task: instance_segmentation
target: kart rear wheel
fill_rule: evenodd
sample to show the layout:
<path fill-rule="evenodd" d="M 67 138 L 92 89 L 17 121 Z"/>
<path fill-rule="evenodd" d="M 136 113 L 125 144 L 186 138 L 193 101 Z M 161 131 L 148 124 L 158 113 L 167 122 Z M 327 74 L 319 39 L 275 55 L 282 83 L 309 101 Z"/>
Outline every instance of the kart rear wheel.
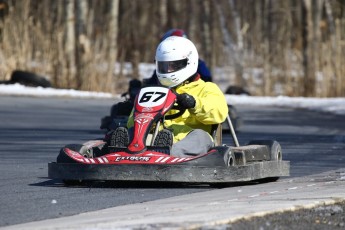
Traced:
<path fill-rule="evenodd" d="M 225 163 L 227 167 L 235 166 L 236 164 L 236 159 L 234 153 L 231 151 L 226 154 L 224 156 Z"/>
<path fill-rule="evenodd" d="M 248 145 L 265 145 L 268 147 L 270 155 L 270 161 L 282 161 L 282 151 L 281 146 L 278 141 L 272 140 L 253 140 L 249 142 Z M 279 177 L 266 177 L 268 178 L 264 178 L 256 180 L 256 182 L 261 183 L 266 183 L 278 181 Z"/>
<path fill-rule="evenodd" d="M 270 160 L 273 161 L 282 161 L 282 151 L 281 146 L 278 141 L 272 140 L 253 140 L 249 142 L 248 145 L 265 145 L 268 147 L 270 155 Z"/>

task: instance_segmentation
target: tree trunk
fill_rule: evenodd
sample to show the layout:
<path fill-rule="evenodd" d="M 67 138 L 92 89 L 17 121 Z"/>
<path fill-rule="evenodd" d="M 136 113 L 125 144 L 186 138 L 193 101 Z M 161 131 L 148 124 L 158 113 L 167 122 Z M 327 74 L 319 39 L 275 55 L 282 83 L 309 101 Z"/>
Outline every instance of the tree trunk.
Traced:
<path fill-rule="evenodd" d="M 312 0 L 303 0 L 302 7 L 302 13 L 303 17 L 302 18 L 304 27 L 303 28 L 303 65 L 304 73 L 303 92 L 303 96 L 308 97 L 315 96 L 316 93 L 315 88 L 316 80 L 315 73 L 316 73 L 315 66 L 315 51 L 313 46 L 314 38 L 313 33 Z"/>
<path fill-rule="evenodd" d="M 270 96 L 272 91 L 272 61 L 271 46 L 270 38 L 271 36 L 271 25 L 272 21 L 271 16 L 272 3 L 271 0 L 265 0 L 264 11 L 264 32 L 263 51 L 264 61 L 263 88 L 264 92 L 262 93 L 267 96 Z"/>
<path fill-rule="evenodd" d="M 108 35 L 108 43 L 109 45 L 107 50 L 108 56 L 107 54 L 108 67 L 105 80 L 104 83 L 105 85 L 101 88 L 104 88 L 106 92 L 113 92 L 114 90 L 114 84 L 113 86 L 114 79 L 113 75 L 114 75 L 116 61 L 118 50 L 117 44 L 118 30 L 118 20 L 119 4 L 119 0 L 113 0 L 111 1 L 110 14 L 109 24 Z"/>
<path fill-rule="evenodd" d="M 88 67 L 87 63 L 91 55 L 90 41 L 89 41 L 86 29 L 87 24 L 88 2 L 87 0 L 80 0 L 76 1 L 77 13 L 77 20 L 76 24 L 77 32 L 77 44 L 76 48 L 77 50 L 76 55 L 77 77 L 76 75 L 77 85 L 78 89 L 85 90 L 91 90 L 90 77 L 91 73 L 88 71 Z"/>
<path fill-rule="evenodd" d="M 168 29 L 167 26 L 168 19 L 167 10 L 167 0 L 161 0 L 157 2 L 159 9 L 158 7 L 159 15 L 158 28 L 163 29 L 164 31 Z M 162 33 L 161 31 L 158 33 Z"/>
<path fill-rule="evenodd" d="M 203 12 L 203 16 L 204 20 L 202 22 L 203 33 L 202 34 L 202 48 L 204 51 L 204 57 L 205 61 L 208 65 L 206 66 L 210 67 L 209 64 L 210 63 L 211 63 L 211 52 L 212 47 L 211 40 L 211 35 L 210 22 L 212 22 L 212 20 L 210 20 L 210 2 L 208 1 L 202 1 L 203 7 L 202 6 Z M 212 69 L 209 70 L 212 72 Z"/>
<path fill-rule="evenodd" d="M 74 0 L 66 0 L 65 8 L 66 12 L 65 23 L 66 27 L 65 28 L 65 56 L 67 72 L 67 77 L 66 75 L 67 83 L 67 87 L 70 88 L 76 88 L 76 84 L 75 77 L 76 73 L 75 58 L 76 51 L 75 53 L 75 43 L 76 45 L 75 38 L 75 20 L 74 8 L 75 10 Z"/>
<path fill-rule="evenodd" d="M 56 48 L 53 51 L 52 59 L 53 85 L 58 88 L 65 87 L 67 87 L 67 80 L 65 74 L 66 71 L 65 68 L 64 49 L 64 42 L 63 33 L 59 32 L 54 36 L 51 37 L 53 37 L 52 41 L 52 45 Z M 65 20 L 65 17 L 63 13 L 64 11 L 64 2 L 62 1 L 56 1 L 57 6 L 56 7 L 56 12 L 57 10 L 56 17 L 57 17 L 53 27 L 55 28 L 59 28 L 60 24 Z"/>
<path fill-rule="evenodd" d="M 198 25 L 197 21 L 197 17 L 198 13 L 193 0 L 189 0 L 187 3 L 187 6 L 191 15 L 195 15 L 194 16 L 193 18 L 192 16 L 188 22 L 187 29 L 188 27 L 188 33 L 189 39 L 190 39 L 194 42 L 196 42 L 196 38 L 197 40 L 198 36 L 202 36 L 197 32 L 197 25 Z"/>
<path fill-rule="evenodd" d="M 291 5 L 291 1 L 283 1 L 284 14 L 286 15 L 284 18 L 284 26 L 285 30 L 286 30 L 284 35 L 285 39 L 284 40 L 284 44 L 281 45 L 283 50 L 284 63 L 283 64 L 284 82 L 283 80 L 282 85 L 285 85 L 284 95 L 291 96 L 293 95 L 295 90 L 299 90 L 298 89 L 294 87 L 294 83 L 292 80 L 292 71 L 291 71 L 294 65 L 293 62 L 294 57 L 295 57 L 292 51 L 292 43 L 291 45 L 293 29 L 292 23 L 293 25 L 291 14 L 290 15 L 291 9 L 290 11 Z"/>
<path fill-rule="evenodd" d="M 217 11 L 219 16 L 220 26 L 223 36 L 225 49 L 228 56 L 233 58 L 233 60 L 235 68 L 236 75 L 235 82 L 236 85 L 244 87 L 245 86 L 245 82 L 242 75 L 243 71 L 243 66 L 242 61 L 240 58 L 239 53 L 230 33 L 227 28 L 224 13 L 222 7 L 218 1 L 213 1 L 215 2 Z M 234 10 L 236 9 L 231 9 Z"/>
<path fill-rule="evenodd" d="M 337 51 L 337 60 L 336 58 L 337 66 L 337 70 L 339 73 L 337 76 L 337 86 L 336 88 L 337 96 L 341 97 L 345 97 L 345 82 L 344 84 L 345 78 L 345 66 L 344 62 L 345 58 L 345 35 L 343 41 L 342 38 L 341 34 L 344 29 L 345 23 L 345 3 L 344 5 L 344 10 L 343 27 L 341 21 L 338 19 L 336 19 L 336 39 L 339 43 L 343 43 Z"/>
<path fill-rule="evenodd" d="M 241 28 L 241 19 L 238 13 L 238 9 L 237 8 L 234 0 L 228 0 L 231 10 L 232 19 L 234 23 L 234 27 L 236 36 L 236 44 L 235 48 L 236 56 L 235 63 L 236 85 L 243 87 L 246 87 L 246 83 L 243 77 L 243 71 L 244 67 L 243 58 L 243 38 Z"/>
<path fill-rule="evenodd" d="M 137 78 L 139 75 L 139 65 L 140 51 L 139 52 L 140 41 L 138 40 L 142 39 L 139 34 L 140 29 L 136 27 L 138 23 L 137 18 L 140 18 L 140 15 L 138 14 L 139 6 L 140 8 L 140 3 L 136 1 L 132 1 L 130 5 L 132 13 L 136 15 L 136 18 L 132 17 L 131 18 L 131 37 L 132 41 L 131 54 L 131 59 L 130 61 L 132 65 L 132 73 L 131 78 Z"/>
<path fill-rule="evenodd" d="M 331 96 L 340 96 L 341 92 L 340 90 L 342 83 L 342 82 L 339 76 L 340 75 L 339 71 L 341 67 L 339 61 L 337 60 L 341 60 L 341 56 L 339 52 L 338 45 L 338 41 L 337 39 L 335 21 L 333 17 L 332 9 L 329 0 L 325 0 L 325 10 L 327 17 L 329 31 L 330 41 L 330 48 L 331 46 L 330 54 L 331 52 L 330 59 L 332 71 L 331 82 L 331 87 L 330 92 L 332 92 Z"/>

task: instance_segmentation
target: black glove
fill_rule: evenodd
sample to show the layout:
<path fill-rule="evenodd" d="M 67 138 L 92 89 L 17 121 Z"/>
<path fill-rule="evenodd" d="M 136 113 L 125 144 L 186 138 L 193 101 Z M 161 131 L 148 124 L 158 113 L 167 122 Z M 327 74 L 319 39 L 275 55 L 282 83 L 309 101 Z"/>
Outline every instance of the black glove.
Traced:
<path fill-rule="evenodd" d="M 195 107 L 196 102 L 193 96 L 190 95 L 186 93 L 182 93 L 184 94 L 178 94 L 177 97 L 177 104 L 183 109 L 190 109 Z"/>

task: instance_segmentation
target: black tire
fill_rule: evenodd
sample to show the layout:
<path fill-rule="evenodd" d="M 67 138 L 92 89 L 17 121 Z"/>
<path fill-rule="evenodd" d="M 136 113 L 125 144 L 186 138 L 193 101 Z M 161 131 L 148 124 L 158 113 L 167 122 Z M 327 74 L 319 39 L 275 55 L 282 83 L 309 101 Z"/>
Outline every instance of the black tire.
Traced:
<path fill-rule="evenodd" d="M 231 85 L 229 86 L 228 87 L 225 92 L 225 94 L 240 95 L 250 95 L 250 93 L 242 87 L 238 86 Z"/>
<path fill-rule="evenodd" d="M 270 154 L 270 161 L 281 161 L 282 159 L 282 153 L 281 146 L 278 141 L 272 140 L 253 140 L 249 142 L 248 145 L 265 145 L 269 148 Z M 256 180 L 255 182 L 260 183 L 268 183 L 277 181 L 280 178 L 278 177 L 266 177 L 268 178 L 264 178 Z"/>
<path fill-rule="evenodd" d="M 12 72 L 11 78 L 9 82 L 12 84 L 17 83 L 22 84 L 26 86 L 41 87 L 48 88 L 46 87 L 51 87 L 51 83 L 44 77 L 31 72 L 21 71 L 22 70 L 17 70 Z"/>
<path fill-rule="evenodd" d="M 225 153 L 227 154 L 224 154 L 224 159 L 226 167 L 231 167 L 237 165 L 237 162 L 233 151 L 229 151 L 232 149 L 228 148 L 230 149 Z"/>
<path fill-rule="evenodd" d="M 70 148 L 71 150 L 79 152 L 83 146 L 84 145 L 76 144 L 69 144 L 71 145 L 67 145 L 63 148 L 61 148 L 60 152 L 57 158 L 57 163 L 79 163 L 75 161 L 74 160 L 67 156 L 63 149 L 66 147 Z M 76 186 L 82 184 L 82 181 L 78 180 L 62 180 L 63 184 L 67 186 Z"/>
<path fill-rule="evenodd" d="M 66 148 L 66 147 L 74 151 L 79 152 L 82 150 L 83 145 L 79 144 L 69 144 L 62 148 L 61 149 L 58 156 L 57 157 L 57 163 L 77 163 L 79 162 L 75 161 L 72 159 L 65 153 L 64 148 Z"/>
<path fill-rule="evenodd" d="M 270 148 L 271 152 L 270 150 L 271 162 L 272 160 L 277 161 L 282 161 L 282 152 L 281 145 L 276 141 L 272 141 L 271 146 L 270 144 Z"/>
<path fill-rule="evenodd" d="M 74 151 L 79 152 L 85 156 L 85 157 L 89 158 L 93 157 L 93 153 L 89 153 L 85 147 L 86 146 L 84 146 L 80 144 L 71 144 L 67 145 L 63 148 L 61 148 L 60 152 L 57 158 L 57 163 L 76 163 L 78 164 L 80 162 L 75 161 L 66 155 L 65 151 L 63 149 L 67 147 L 68 148 Z M 63 182 L 65 186 L 80 186 L 84 185 L 88 183 L 88 181 L 82 180 L 73 180 L 63 179 L 62 182 Z"/>
<path fill-rule="evenodd" d="M 127 128 L 123 127 L 119 127 L 111 134 L 110 141 L 110 146 L 123 147 L 127 147 L 129 144 L 129 138 Z"/>
<path fill-rule="evenodd" d="M 272 140 L 253 140 L 249 142 L 248 145 L 266 145 L 268 148 L 270 152 L 270 160 L 273 161 L 281 161 L 282 159 L 282 151 L 281 146 L 278 141 Z"/>

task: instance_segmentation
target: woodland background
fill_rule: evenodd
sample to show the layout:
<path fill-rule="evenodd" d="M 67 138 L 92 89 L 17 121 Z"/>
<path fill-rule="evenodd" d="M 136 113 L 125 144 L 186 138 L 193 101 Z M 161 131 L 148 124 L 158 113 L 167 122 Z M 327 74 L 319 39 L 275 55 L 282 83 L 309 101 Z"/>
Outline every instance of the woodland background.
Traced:
<path fill-rule="evenodd" d="M 212 72 L 215 83 L 223 76 L 223 83 L 244 87 L 254 95 L 274 96 L 278 95 L 316 97 L 345 97 L 345 0 L 119 0 L 0 0 L 0 80 L 8 79 L 12 71 L 17 69 L 30 71 L 46 76 L 55 88 L 70 88 L 84 90 L 120 93 L 127 89 L 127 82 L 133 78 L 139 78 L 139 63 L 153 63 L 155 50 L 163 33 L 172 28 L 180 28 L 185 30 L 190 38 L 197 46 L 201 58 L 205 60 Z M 123 70 L 126 63 L 131 63 L 132 70 L 129 74 Z"/>

